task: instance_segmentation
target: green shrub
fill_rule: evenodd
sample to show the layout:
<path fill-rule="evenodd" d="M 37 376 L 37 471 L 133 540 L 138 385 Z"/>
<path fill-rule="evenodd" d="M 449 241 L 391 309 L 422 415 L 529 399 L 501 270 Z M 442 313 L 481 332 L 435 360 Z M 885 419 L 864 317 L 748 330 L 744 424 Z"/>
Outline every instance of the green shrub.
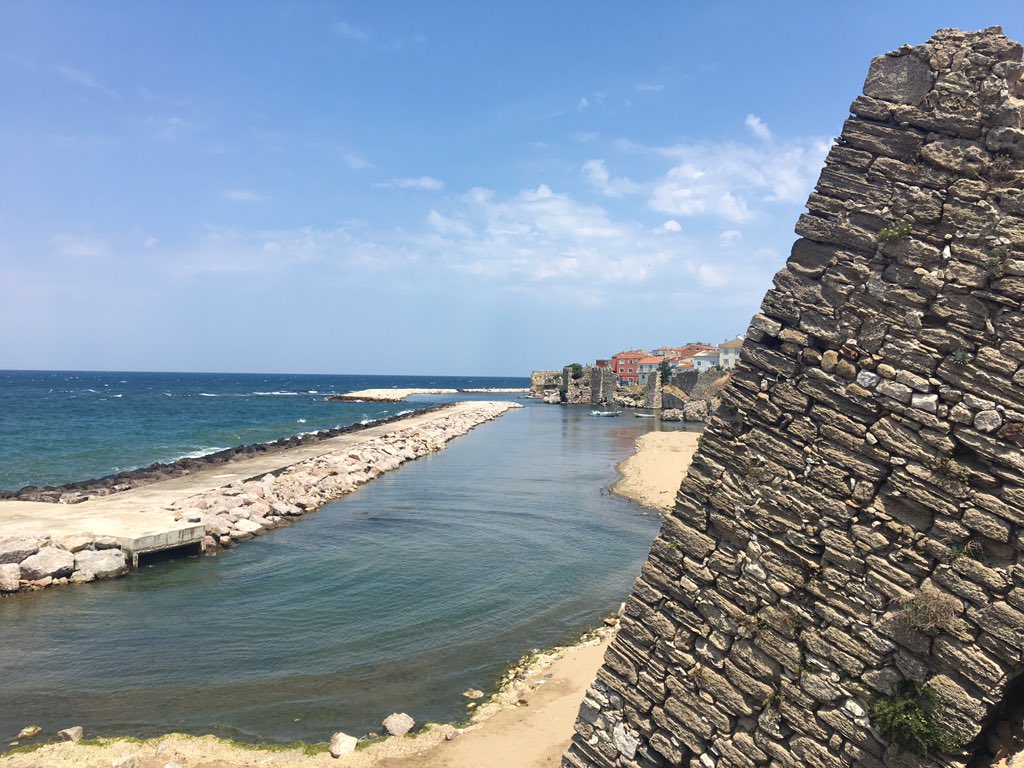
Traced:
<path fill-rule="evenodd" d="M 878 234 L 878 239 L 883 242 L 895 241 L 909 236 L 912 232 L 912 225 L 905 220 L 901 219 L 892 225 L 881 229 Z"/>
<path fill-rule="evenodd" d="M 871 707 L 871 723 L 890 741 L 918 755 L 929 756 L 941 752 L 951 753 L 959 751 L 962 747 L 961 741 L 933 718 L 941 710 L 938 696 L 928 687 L 905 679 L 893 694 L 877 698 Z"/>

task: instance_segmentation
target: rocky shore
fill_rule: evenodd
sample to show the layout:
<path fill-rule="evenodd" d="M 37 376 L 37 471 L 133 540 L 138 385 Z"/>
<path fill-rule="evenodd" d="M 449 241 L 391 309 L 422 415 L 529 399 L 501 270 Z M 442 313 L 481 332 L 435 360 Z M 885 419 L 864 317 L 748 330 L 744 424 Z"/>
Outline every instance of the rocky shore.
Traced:
<path fill-rule="evenodd" d="M 326 400 L 334 402 L 400 402 L 411 396 L 418 395 L 450 395 L 463 393 L 486 394 L 495 394 L 528 393 L 530 388 L 466 388 L 462 389 L 440 388 L 384 388 L 359 390 L 342 394 L 329 396 Z"/>
<path fill-rule="evenodd" d="M 28 486 L 16 491 L 0 490 L 0 500 L 8 499 L 57 503 L 79 503 L 96 496 L 104 496 L 195 472 L 207 468 L 258 456 L 284 452 L 299 446 L 307 445 L 405 419 L 410 415 L 428 413 L 451 407 L 452 404 L 444 404 L 382 418 L 366 423 L 358 423 L 298 436 L 287 437 L 268 443 L 257 443 L 230 448 L 194 458 L 184 458 L 170 463 L 159 463 L 98 478 L 47 487 Z"/>
<path fill-rule="evenodd" d="M 414 427 L 401 428 L 339 450 L 329 451 L 271 472 L 180 498 L 157 509 L 171 519 L 203 524 L 206 534 L 203 548 L 208 554 L 267 533 L 342 496 L 410 460 L 441 451 L 449 441 L 521 405 L 512 402 L 488 401 L 463 404 Z M 0 594 L 126 575 L 129 560 L 115 539 L 84 533 L 73 536 L 7 536 L 0 539 Z"/>

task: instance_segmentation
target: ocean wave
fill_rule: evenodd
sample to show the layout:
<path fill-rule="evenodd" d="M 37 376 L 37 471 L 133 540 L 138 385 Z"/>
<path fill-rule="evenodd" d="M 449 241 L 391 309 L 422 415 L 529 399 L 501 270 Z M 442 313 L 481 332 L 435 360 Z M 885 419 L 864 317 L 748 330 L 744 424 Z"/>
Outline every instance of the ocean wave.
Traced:
<path fill-rule="evenodd" d="M 396 413 L 395 415 L 397 416 L 401 416 L 415 412 L 414 411 L 414 409 L 406 409 L 408 410 L 403 410 Z"/>
<path fill-rule="evenodd" d="M 303 418 L 300 418 L 296 420 L 296 423 L 304 424 L 307 423 L 307 420 Z"/>
<path fill-rule="evenodd" d="M 119 394 L 113 395 L 112 398 L 122 398 L 124 395 L 120 393 Z"/>
<path fill-rule="evenodd" d="M 209 448 L 200 449 L 180 456 L 175 460 L 186 459 L 197 459 L 210 454 L 216 453 L 220 451 L 227 450 L 227 447 L 211 447 Z"/>
<path fill-rule="evenodd" d="M 218 397 L 221 395 L 202 392 L 201 391 L 198 395 L 198 396 L 207 397 Z"/>
<path fill-rule="evenodd" d="M 269 392 L 254 392 L 251 394 L 258 396 L 296 396 L 300 393 L 289 391 L 271 391 Z"/>

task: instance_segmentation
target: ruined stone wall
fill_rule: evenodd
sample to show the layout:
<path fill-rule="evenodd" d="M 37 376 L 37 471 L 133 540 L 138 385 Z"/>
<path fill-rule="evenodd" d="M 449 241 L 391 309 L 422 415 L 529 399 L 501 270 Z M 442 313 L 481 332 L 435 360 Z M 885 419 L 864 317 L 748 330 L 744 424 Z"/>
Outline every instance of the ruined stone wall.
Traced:
<path fill-rule="evenodd" d="M 980 735 L 1024 670 L 1024 201 L 1021 47 L 993 28 L 976 34 L 943 29 L 926 44 L 877 58 L 799 222 L 792 254 L 750 325 L 739 364 L 625 608 L 620 629 L 582 706 L 564 766 L 802 767 L 963 765 L 986 746 Z M 932 759 L 899 746 L 878 709 L 901 692 L 921 710 Z"/>

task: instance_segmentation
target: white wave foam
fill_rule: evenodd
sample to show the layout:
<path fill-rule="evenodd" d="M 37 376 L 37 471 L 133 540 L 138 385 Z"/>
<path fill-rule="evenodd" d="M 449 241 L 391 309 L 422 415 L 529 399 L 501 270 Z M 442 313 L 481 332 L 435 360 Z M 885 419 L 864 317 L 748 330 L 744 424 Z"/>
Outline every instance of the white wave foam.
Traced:
<path fill-rule="evenodd" d="M 297 419 L 297 423 L 303 424 L 308 422 L 307 421 L 307 420 L 303 418 L 299 418 L 301 419 Z"/>
<path fill-rule="evenodd" d="M 209 397 L 219 397 L 220 395 L 202 392 L 198 394 L 200 395 L 198 396 Z"/>
<path fill-rule="evenodd" d="M 208 448 L 202 449 L 189 453 L 185 454 L 179 457 L 179 459 L 187 459 L 185 458 L 197 459 L 210 454 L 216 453 L 223 450 L 227 450 L 227 447 L 212 447 Z"/>
<path fill-rule="evenodd" d="M 253 392 L 252 395 L 263 396 L 295 396 L 299 394 L 298 392 L 286 391 L 273 391 L 269 392 Z"/>
<path fill-rule="evenodd" d="M 112 398 L 122 398 L 123 396 L 123 394 L 115 394 L 117 395 L 113 395 Z"/>

